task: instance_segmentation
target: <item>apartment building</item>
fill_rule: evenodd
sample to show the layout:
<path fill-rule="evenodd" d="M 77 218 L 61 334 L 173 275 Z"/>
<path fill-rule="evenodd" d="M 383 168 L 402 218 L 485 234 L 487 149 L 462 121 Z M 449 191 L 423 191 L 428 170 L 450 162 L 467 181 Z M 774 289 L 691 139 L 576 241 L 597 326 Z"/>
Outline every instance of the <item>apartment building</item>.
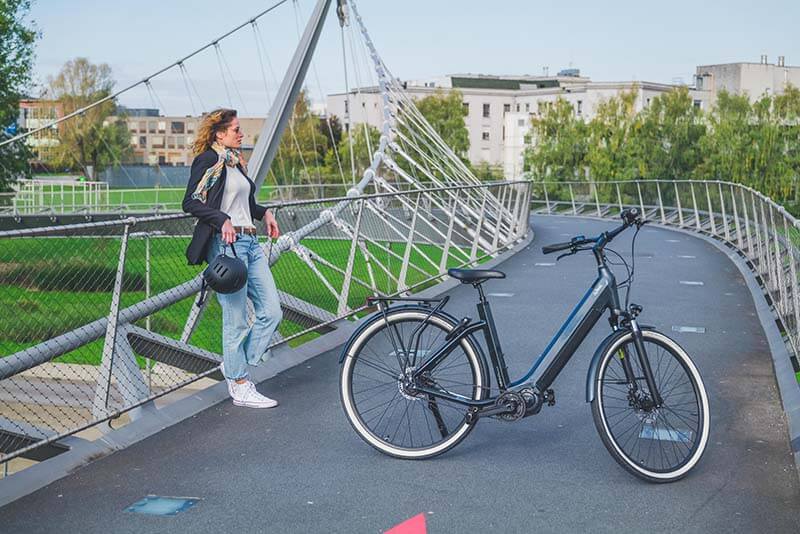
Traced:
<path fill-rule="evenodd" d="M 758 63 L 750 62 L 744 62 L 724 64 L 704 65 L 696 67 L 695 84 L 698 90 L 704 90 L 709 92 L 711 96 L 711 103 L 716 102 L 716 95 L 722 90 L 736 94 L 747 94 L 752 103 L 765 95 L 769 96 L 782 94 L 788 85 L 800 88 L 800 67 L 786 65 L 785 56 L 778 56 L 777 62 L 773 64 L 769 63 L 767 55 L 762 55 Z"/>
<path fill-rule="evenodd" d="M 133 151 L 133 163 L 152 165 L 189 166 L 193 158 L 192 147 L 202 117 L 180 116 L 160 116 L 157 109 L 124 109 Z M 238 119 L 244 135 L 243 148 L 246 159 L 251 153 L 264 122 L 264 118 L 242 118 Z"/>
<path fill-rule="evenodd" d="M 439 91 L 459 90 L 462 94 L 464 107 L 467 111 L 465 121 L 469 134 L 470 146 L 467 158 L 475 165 L 484 163 L 502 168 L 507 179 L 521 175 L 525 136 L 530 128 L 531 117 L 542 112 L 546 106 L 561 98 L 571 103 L 577 116 L 590 120 L 594 115 L 599 104 L 621 92 L 634 90 L 638 92 L 637 107 L 641 109 L 657 96 L 674 89 L 675 85 L 646 82 L 592 82 L 589 78 L 581 76 L 577 69 L 567 69 L 554 76 L 498 76 L 465 74 L 451 75 L 431 80 L 405 82 L 405 90 L 414 99 L 424 98 Z M 354 89 L 349 95 L 342 93 L 327 96 L 328 112 L 340 117 L 344 126 L 366 122 L 378 128 L 383 122 L 380 97 L 377 87 Z M 703 108 L 709 103 L 709 91 L 689 89 L 696 106 Z"/>

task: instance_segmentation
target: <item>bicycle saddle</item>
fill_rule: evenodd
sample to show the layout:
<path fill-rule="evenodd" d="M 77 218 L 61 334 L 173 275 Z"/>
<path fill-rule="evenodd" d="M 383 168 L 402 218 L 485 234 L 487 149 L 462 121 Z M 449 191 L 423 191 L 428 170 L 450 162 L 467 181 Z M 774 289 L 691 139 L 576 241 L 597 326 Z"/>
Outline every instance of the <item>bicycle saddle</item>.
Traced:
<path fill-rule="evenodd" d="M 465 283 L 479 284 L 489 279 L 497 278 L 501 279 L 506 277 L 505 273 L 495 270 L 469 269 L 457 269 L 453 268 L 448 270 L 448 275 Z"/>

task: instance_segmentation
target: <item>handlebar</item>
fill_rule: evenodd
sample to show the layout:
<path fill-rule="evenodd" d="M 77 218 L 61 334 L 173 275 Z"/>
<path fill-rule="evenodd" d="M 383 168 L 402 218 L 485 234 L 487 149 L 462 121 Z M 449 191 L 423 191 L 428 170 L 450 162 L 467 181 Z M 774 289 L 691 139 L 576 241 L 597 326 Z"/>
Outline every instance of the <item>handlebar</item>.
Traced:
<path fill-rule="evenodd" d="M 578 247 L 584 246 L 590 244 L 597 248 L 601 248 L 611 241 L 623 231 L 633 225 L 641 226 L 647 223 L 642 217 L 640 211 L 636 208 L 622 210 L 620 216 L 623 221 L 621 226 L 611 231 L 605 232 L 594 238 L 585 238 L 583 235 L 574 237 L 570 242 L 556 243 L 548 245 L 542 247 L 542 253 L 547 254 L 564 250 L 570 250 L 572 253 L 577 252 Z"/>

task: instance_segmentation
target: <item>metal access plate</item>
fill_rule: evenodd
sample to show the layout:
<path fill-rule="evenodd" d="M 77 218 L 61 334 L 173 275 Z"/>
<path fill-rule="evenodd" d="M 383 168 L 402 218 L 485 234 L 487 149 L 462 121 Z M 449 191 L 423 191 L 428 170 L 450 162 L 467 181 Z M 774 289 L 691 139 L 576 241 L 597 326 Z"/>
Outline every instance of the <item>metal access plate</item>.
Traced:
<path fill-rule="evenodd" d="M 639 438 L 663 441 L 669 441 L 685 443 L 691 443 L 692 431 L 688 430 L 677 430 L 658 427 L 654 427 L 650 425 L 644 425 L 640 433 Z"/>
<path fill-rule="evenodd" d="M 705 327 L 691 326 L 672 326 L 672 331 L 686 333 L 702 333 L 700 334 L 706 333 Z"/>
<path fill-rule="evenodd" d="M 149 495 L 124 510 L 127 512 L 131 512 L 149 515 L 166 516 L 173 516 L 179 513 L 187 510 L 199 502 L 200 498 L 182 497 L 168 497 Z"/>

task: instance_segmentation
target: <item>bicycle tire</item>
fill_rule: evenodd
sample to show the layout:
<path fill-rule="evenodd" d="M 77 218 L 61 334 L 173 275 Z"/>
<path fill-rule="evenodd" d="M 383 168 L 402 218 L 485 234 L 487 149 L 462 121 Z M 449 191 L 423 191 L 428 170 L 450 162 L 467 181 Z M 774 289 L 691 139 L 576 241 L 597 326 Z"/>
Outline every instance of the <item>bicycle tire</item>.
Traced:
<path fill-rule="evenodd" d="M 656 331 L 644 330 L 642 335 L 656 384 L 664 402 L 661 407 L 648 410 L 636 405 L 626 379 L 621 359 L 626 351 L 631 361 L 639 390 L 649 394 L 633 343 L 633 334 L 629 332 L 614 341 L 602 355 L 598 368 L 592 410 L 595 425 L 605 446 L 615 460 L 630 473 L 649 482 L 664 483 L 676 481 L 687 475 L 697 464 L 705 451 L 710 428 L 710 414 L 707 394 L 698 370 L 688 355 L 674 340 Z"/>
<path fill-rule="evenodd" d="M 344 357 L 340 372 L 340 398 L 346 417 L 357 434 L 372 447 L 389 456 L 405 459 L 426 459 L 446 452 L 462 441 L 475 426 L 466 422 L 467 407 L 444 399 L 421 395 L 409 394 L 402 385 L 403 376 L 393 343 L 388 343 L 391 334 L 397 338 L 410 335 L 414 328 L 427 320 L 428 324 L 420 336 L 420 351 L 432 351 L 456 326 L 455 320 L 442 313 L 431 314 L 428 308 L 403 306 L 377 314 L 351 338 L 344 350 Z M 467 335 L 428 377 L 438 388 L 476 400 L 482 399 L 489 387 L 479 346 Z M 415 432 L 419 439 L 414 443 Z M 416 356 L 425 357 L 420 352 Z M 373 397 L 380 396 L 377 402 Z"/>

